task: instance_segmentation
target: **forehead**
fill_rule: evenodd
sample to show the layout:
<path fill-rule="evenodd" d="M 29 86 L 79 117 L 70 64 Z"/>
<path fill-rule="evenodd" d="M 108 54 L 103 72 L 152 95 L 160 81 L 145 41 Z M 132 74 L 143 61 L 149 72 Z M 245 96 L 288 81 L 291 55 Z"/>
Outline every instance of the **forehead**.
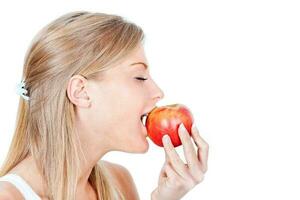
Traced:
<path fill-rule="evenodd" d="M 138 68 L 141 68 L 147 70 L 149 69 L 148 64 L 148 63 L 144 50 L 145 49 L 141 46 L 138 47 L 138 48 L 126 57 L 122 63 L 122 67 L 126 68 L 130 70 Z"/>
<path fill-rule="evenodd" d="M 125 72 L 126 74 L 129 73 L 131 73 L 133 71 L 145 71 L 149 72 L 149 69 L 147 59 L 145 55 L 144 50 L 142 46 L 140 46 L 123 59 L 114 65 L 113 67 L 106 70 L 101 73 L 102 74 L 101 76 L 103 80 L 107 78 L 111 80 L 112 80 L 112 77 L 116 77 L 123 76 Z"/>

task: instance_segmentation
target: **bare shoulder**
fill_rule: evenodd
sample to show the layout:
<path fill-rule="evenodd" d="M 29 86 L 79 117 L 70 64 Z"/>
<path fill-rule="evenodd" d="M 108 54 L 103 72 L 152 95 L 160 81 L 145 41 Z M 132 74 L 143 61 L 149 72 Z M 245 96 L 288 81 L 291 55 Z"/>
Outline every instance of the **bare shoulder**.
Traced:
<path fill-rule="evenodd" d="M 123 166 L 119 164 L 103 160 L 101 161 L 106 168 L 107 170 L 108 168 L 109 172 L 115 174 L 113 175 L 117 175 L 117 178 L 120 178 L 126 176 L 131 176 L 129 170 Z"/>
<path fill-rule="evenodd" d="M 114 163 L 103 160 L 100 161 L 103 163 L 103 164 L 109 171 L 114 177 L 114 181 L 115 180 L 117 185 L 120 189 L 124 195 L 126 195 L 127 198 L 126 199 L 138 200 L 139 198 L 138 192 L 132 176 L 127 168 L 119 164 Z"/>
<path fill-rule="evenodd" d="M 0 181 L 0 200 L 22 200 L 24 199 L 20 192 L 15 188 L 16 187 L 11 184 L 12 183 Z"/>

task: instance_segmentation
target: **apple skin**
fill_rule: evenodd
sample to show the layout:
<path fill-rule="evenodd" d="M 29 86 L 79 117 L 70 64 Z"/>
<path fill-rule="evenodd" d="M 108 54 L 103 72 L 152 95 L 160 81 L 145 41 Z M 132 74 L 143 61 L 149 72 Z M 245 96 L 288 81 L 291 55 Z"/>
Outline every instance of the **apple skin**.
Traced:
<path fill-rule="evenodd" d="M 155 107 L 148 115 L 146 121 L 146 127 L 149 138 L 158 146 L 163 147 L 162 138 L 165 134 L 169 135 L 173 145 L 175 147 L 182 145 L 180 138 L 178 134 L 178 129 L 181 123 L 183 123 L 191 137 L 191 128 L 194 121 L 193 115 L 188 107 L 182 104 L 171 104 L 166 106 Z"/>

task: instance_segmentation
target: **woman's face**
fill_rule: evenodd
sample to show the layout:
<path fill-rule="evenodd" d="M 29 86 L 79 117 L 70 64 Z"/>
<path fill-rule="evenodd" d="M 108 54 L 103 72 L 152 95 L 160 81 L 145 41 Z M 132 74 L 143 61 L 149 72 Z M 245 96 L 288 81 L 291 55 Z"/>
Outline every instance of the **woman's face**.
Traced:
<path fill-rule="evenodd" d="M 77 102 L 76 111 L 81 129 L 80 132 L 86 134 L 82 137 L 88 138 L 99 144 L 104 144 L 111 150 L 116 150 L 130 152 L 147 152 L 149 145 L 146 139 L 147 135 L 146 129 L 141 121 L 141 115 L 150 111 L 154 108 L 157 102 L 164 97 L 163 91 L 159 88 L 151 77 L 149 71 L 143 64 L 147 65 L 147 62 L 144 51 L 143 46 L 140 45 L 137 49 L 115 67 L 104 72 L 98 80 L 88 80 L 82 84 L 86 86 L 85 95 L 82 95 L 82 101 Z M 87 108 L 83 103 L 84 99 L 88 99 L 91 103 Z M 145 77 L 148 80 L 137 80 Z M 76 81 L 75 86 L 76 89 Z"/>

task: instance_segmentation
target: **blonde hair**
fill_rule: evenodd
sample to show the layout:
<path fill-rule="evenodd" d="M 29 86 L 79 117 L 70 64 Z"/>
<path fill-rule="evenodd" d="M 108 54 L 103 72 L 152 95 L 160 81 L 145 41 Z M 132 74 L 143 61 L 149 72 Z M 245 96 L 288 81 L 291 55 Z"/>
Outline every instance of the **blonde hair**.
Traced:
<path fill-rule="evenodd" d="M 33 39 L 25 57 L 23 75 L 30 100 L 26 101 L 20 98 L 14 135 L 5 161 L 0 170 L 0 176 L 4 175 L 28 155 L 32 155 L 44 179 L 46 186 L 47 197 L 52 200 L 64 200 L 75 199 L 75 194 L 79 171 L 80 156 L 81 148 L 79 144 L 78 134 L 74 128 L 74 111 L 75 107 L 68 98 L 66 90 L 69 79 L 74 75 L 79 74 L 89 79 L 93 79 L 103 71 L 112 67 L 117 62 L 133 51 L 139 44 L 143 42 L 144 36 L 142 29 L 135 24 L 117 15 L 78 11 L 68 13 L 56 19 L 40 30 Z M 104 199 L 124 199 L 123 195 L 112 183 L 108 172 L 100 162 L 92 170 L 89 181 L 97 193 L 98 199 Z"/>

